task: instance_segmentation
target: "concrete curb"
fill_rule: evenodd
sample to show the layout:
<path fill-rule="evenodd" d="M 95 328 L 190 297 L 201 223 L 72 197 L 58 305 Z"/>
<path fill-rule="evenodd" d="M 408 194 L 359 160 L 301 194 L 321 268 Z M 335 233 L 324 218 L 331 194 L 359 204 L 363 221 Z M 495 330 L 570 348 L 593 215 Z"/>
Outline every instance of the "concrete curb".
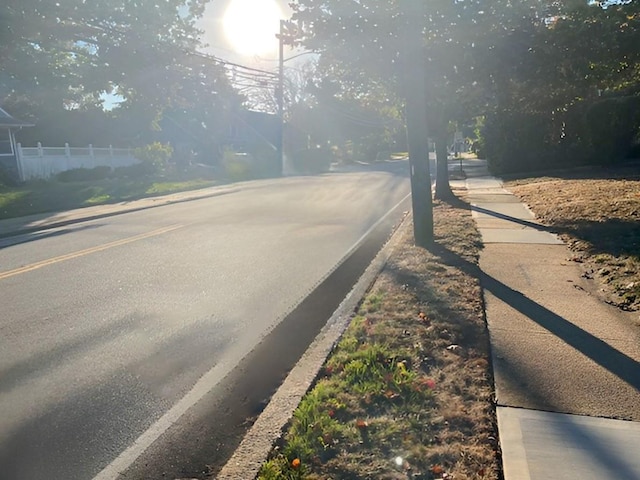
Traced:
<path fill-rule="evenodd" d="M 401 233 L 408 228 L 410 215 L 407 215 L 390 239 L 380 251 L 352 289 L 339 306 L 284 381 L 244 438 L 235 452 L 217 476 L 217 480 L 255 479 L 262 465 L 301 401 L 315 380 L 322 366 L 349 324 L 358 305 L 382 270 L 397 245 Z"/>
<path fill-rule="evenodd" d="M 131 213 L 173 204 L 181 203 L 220 196 L 241 191 L 241 188 L 232 188 L 225 190 L 217 191 L 201 195 L 187 196 L 183 198 L 167 199 L 167 196 L 179 194 L 179 192 L 165 196 L 153 197 L 145 197 L 131 202 L 153 202 L 143 206 L 123 207 L 119 209 L 107 212 L 89 215 L 81 215 L 75 218 L 37 225 L 22 227 L 6 232 L 0 232 L 0 238 L 8 238 L 66 226 L 115 216 L 127 213 Z M 6 219 L 10 221 L 15 219 Z M 54 214 L 59 212 L 51 212 Z"/>

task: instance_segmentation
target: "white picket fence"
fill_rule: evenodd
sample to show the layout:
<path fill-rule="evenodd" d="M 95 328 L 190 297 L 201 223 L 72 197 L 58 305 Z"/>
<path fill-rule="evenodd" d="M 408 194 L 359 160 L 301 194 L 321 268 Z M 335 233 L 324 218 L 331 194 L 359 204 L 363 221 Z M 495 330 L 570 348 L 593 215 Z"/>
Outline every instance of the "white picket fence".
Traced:
<path fill-rule="evenodd" d="M 115 148 L 111 147 L 105 148 L 95 148 L 91 145 L 85 148 L 70 147 L 67 143 L 64 147 L 44 147 L 38 142 L 37 147 L 22 147 L 20 143 L 17 144 L 17 158 L 19 174 L 22 181 L 33 179 L 47 179 L 61 172 L 78 168 L 85 168 L 89 169 L 99 166 L 108 166 L 112 168 L 123 166 L 129 166 L 140 162 L 134 157 L 132 149 Z"/>

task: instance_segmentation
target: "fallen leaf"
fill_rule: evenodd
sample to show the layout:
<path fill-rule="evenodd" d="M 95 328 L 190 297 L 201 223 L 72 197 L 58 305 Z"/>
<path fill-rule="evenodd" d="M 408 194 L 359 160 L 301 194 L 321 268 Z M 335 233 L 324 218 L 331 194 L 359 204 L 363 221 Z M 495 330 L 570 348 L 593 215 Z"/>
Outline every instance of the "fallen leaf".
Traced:
<path fill-rule="evenodd" d="M 389 399 L 393 399 L 399 396 L 397 393 L 391 390 L 387 390 L 384 395 L 385 397 Z"/>
<path fill-rule="evenodd" d="M 430 378 L 428 379 L 427 379 L 423 382 L 428 388 L 433 389 L 435 388 L 436 384 L 435 380 L 434 380 Z"/>

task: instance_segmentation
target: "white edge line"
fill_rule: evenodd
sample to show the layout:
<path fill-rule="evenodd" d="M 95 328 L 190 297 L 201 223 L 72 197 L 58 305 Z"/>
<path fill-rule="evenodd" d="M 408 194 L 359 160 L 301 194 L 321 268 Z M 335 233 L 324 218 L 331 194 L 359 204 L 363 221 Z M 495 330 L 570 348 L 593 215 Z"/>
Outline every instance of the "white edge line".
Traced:
<path fill-rule="evenodd" d="M 127 448 L 93 478 L 93 480 L 116 480 L 120 474 L 128 468 L 166 431 L 185 413 L 218 384 L 229 372 L 225 363 L 220 362 L 202 376 L 188 393 L 155 422 Z M 319 283 L 323 281 L 357 249 L 364 241 L 367 236 L 408 198 L 412 194 L 407 194 L 360 237 L 348 251 L 341 261 L 322 278 Z M 343 304 L 352 296 L 356 286 L 343 302 Z M 336 312 L 340 311 L 342 304 L 341 304 Z M 330 319 L 327 325 L 331 323 Z"/>
<path fill-rule="evenodd" d="M 129 467 L 167 430 L 187 411 L 193 406 L 229 373 L 224 362 L 220 362 L 200 378 L 191 390 L 161 417 L 154 423 L 124 451 L 95 476 L 93 480 L 114 480 Z"/>

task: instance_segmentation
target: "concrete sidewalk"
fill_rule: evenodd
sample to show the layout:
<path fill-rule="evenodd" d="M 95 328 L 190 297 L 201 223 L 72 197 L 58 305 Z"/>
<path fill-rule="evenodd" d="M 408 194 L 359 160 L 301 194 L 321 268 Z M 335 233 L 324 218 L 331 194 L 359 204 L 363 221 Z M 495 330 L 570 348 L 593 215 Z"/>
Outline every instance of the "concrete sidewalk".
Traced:
<path fill-rule="evenodd" d="M 498 423 L 506 480 L 578 479 L 585 480 L 610 478 L 630 480 L 640 480 L 640 332 L 626 313 L 604 303 L 592 293 L 594 286 L 584 279 L 579 265 L 567 260 L 571 254 L 561 240 L 536 221 L 532 212 L 502 186 L 502 182 L 488 175 L 484 161 L 465 160 L 464 168 L 468 176 L 466 184 L 473 213 L 484 242 L 480 263 L 492 349 L 496 389 Z"/>

